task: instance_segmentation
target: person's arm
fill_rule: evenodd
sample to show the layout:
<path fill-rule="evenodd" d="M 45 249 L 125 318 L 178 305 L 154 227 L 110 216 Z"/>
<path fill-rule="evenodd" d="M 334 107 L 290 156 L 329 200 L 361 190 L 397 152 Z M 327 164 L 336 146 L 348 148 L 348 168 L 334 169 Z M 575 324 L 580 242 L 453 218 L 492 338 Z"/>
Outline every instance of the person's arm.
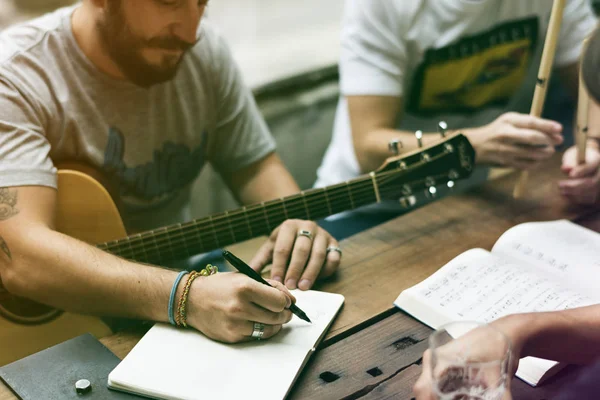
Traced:
<path fill-rule="evenodd" d="M 0 188 L 0 282 L 10 294 L 26 298 L 64 310 L 87 314 L 145 319 L 160 322 L 168 322 L 168 298 L 177 273 L 166 269 L 127 261 L 55 231 L 56 190 L 37 186 Z M 191 287 L 188 309 L 188 324 L 214 339 L 229 342 L 250 340 L 254 322 L 267 323 L 264 338 L 271 337 L 281 329 L 281 325 L 291 320 L 291 313 L 286 309 L 294 299 L 278 282 L 272 282 L 276 289 L 258 283 L 240 274 L 223 273 L 218 275 L 196 279 Z M 179 284 L 177 298 L 181 297 L 184 284 Z"/>
<path fill-rule="evenodd" d="M 55 231 L 56 189 L 38 186 L 0 187 L 0 235 L 3 245 L 3 254 L 0 253 L 0 276 L 4 286 L 10 293 L 61 309 L 89 314 L 136 318 L 158 321 L 166 321 L 167 316 L 165 312 L 170 288 L 177 273 L 167 270 L 133 263 L 101 251 L 89 245 Z"/>
<path fill-rule="evenodd" d="M 506 332 L 512 340 L 520 358 L 531 356 L 563 362 L 577 364 L 587 364 L 600 358 L 600 305 L 585 307 L 555 312 L 519 314 L 503 318 L 495 323 L 498 328 Z"/>
<path fill-rule="evenodd" d="M 554 153 L 554 146 L 562 143 L 562 126 L 556 122 L 517 113 L 506 113 L 484 126 L 478 128 L 462 129 L 458 127 L 450 127 L 452 131 L 463 132 L 471 142 L 477 153 L 477 163 L 482 164 L 508 166 L 523 169 L 532 168 L 548 158 Z M 402 116 L 403 98 L 391 96 L 347 96 L 354 148 L 360 166 L 363 173 L 375 170 L 389 157 L 388 143 L 393 139 L 400 139 L 403 144 L 402 152 L 408 152 L 419 148 L 414 132 L 401 131 L 394 128 Z M 440 139 L 439 135 L 424 134 L 422 144 L 426 145 Z"/>
<path fill-rule="evenodd" d="M 279 157 L 275 153 L 271 153 L 261 160 L 234 173 L 224 177 L 231 190 L 240 202 L 247 205 L 284 197 L 295 194 L 300 192 L 300 188 Z"/>

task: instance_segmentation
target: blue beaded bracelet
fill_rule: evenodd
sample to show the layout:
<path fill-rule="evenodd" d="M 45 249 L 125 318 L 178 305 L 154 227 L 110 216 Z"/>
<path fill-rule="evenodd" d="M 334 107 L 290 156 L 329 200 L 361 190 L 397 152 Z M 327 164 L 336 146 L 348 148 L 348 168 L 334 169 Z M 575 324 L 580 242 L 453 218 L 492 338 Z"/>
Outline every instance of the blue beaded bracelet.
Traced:
<path fill-rule="evenodd" d="M 174 315 L 174 305 L 176 293 L 179 284 L 184 275 L 186 275 L 190 272 L 186 271 L 181 271 L 178 275 L 173 285 L 172 290 L 170 296 L 168 308 L 168 315 L 170 324 L 176 326 L 176 323 Z"/>

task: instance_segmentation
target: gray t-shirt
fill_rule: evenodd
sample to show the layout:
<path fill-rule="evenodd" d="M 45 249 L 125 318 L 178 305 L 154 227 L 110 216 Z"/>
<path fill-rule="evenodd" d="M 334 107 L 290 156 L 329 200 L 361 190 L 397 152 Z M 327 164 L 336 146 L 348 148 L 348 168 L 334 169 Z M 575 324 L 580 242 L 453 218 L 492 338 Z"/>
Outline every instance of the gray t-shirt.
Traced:
<path fill-rule="evenodd" d="M 80 49 L 72 33 L 71 16 L 75 8 L 68 7 L 0 33 L 0 187 L 30 185 L 57 187 L 57 166 L 65 162 L 86 163 L 117 182 L 126 226 L 131 230 L 146 230 L 189 219 L 190 186 L 208 160 L 221 174 L 230 174 L 263 158 L 276 148 L 249 90 L 244 85 L 239 71 L 224 41 L 206 21 L 202 21 L 203 37 L 185 57 L 176 76 L 172 81 L 145 89 L 124 81 L 116 80 L 99 71 Z"/>

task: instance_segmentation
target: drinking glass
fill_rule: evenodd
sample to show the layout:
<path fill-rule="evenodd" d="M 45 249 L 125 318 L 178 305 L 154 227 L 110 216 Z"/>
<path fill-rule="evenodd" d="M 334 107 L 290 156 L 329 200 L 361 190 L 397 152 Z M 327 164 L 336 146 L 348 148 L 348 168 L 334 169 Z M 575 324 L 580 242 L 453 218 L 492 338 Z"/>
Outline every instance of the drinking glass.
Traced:
<path fill-rule="evenodd" d="M 499 400 L 504 397 L 508 382 L 508 371 L 511 353 L 511 347 L 509 339 L 501 332 L 491 326 L 474 322 L 461 321 L 448 324 L 435 331 L 429 338 L 429 347 L 431 351 L 433 392 L 442 400 Z"/>

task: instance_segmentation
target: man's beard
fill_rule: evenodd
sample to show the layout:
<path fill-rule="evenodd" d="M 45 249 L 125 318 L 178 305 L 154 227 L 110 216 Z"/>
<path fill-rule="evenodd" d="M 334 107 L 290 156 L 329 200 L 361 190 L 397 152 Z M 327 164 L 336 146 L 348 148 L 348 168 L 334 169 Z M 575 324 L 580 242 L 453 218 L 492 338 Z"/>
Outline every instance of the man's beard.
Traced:
<path fill-rule="evenodd" d="M 104 43 L 104 48 L 128 80 L 137 85 L 145 88 L 172 80 L 175 76 L 184 57 L 185 52 L 189 50 L 193 45 L 172 37 L 159 37 L 149 40 L 137 38 L 128 27 L 121 9 L 121 1 L 110 3 L 107 18 L 97 23 L 97 28 Z M 162 65 L 152 65 L 143 58 L 141 51 L 145 48 L 151 48 L 177 50 L 183 51 L 181 56 L 175 56 L 165 57 Z"/>

